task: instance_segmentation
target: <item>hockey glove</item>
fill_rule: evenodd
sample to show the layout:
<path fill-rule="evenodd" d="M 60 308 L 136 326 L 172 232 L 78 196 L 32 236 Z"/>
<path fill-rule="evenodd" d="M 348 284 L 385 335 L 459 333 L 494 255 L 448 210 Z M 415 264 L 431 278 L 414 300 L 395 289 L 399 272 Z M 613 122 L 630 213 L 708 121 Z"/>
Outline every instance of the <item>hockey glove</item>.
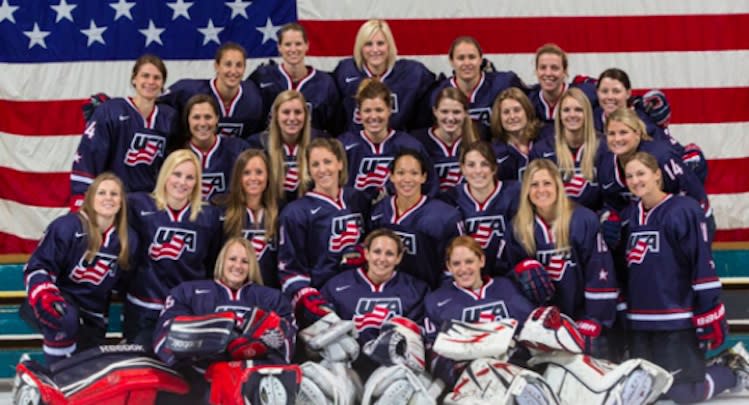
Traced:
<path fill-rule="evenodd" d="M 684 151 L 681 157 L 683 163 L 696 174 L 701 183 L 704 184 L 708 173 L 708 168 L 704 154 L 701 148 L 693 142 L 684 146 Z"/>
<path fill-rule="evenodd" d="M 618 244 L 620 240 L 622 228 L 621 219 L 616 211 L 612 210 L 606 210 L 600 215 L 601 229 L 601 233 L 608 247 L 613 250 Z"/>
<path fill-rule="evenodd" d="M 259 308 L 255 308 L 249 312 L 241 322 L 239 326 L 241 333 L 239 337 L 229 342 L 227 349 L 233 359 L 250 359 L 265 355 L 269 350 L 282 351 L 286 338 L 286 334 L 281 324 L 281 319 L 279 315 L 272 311 L 267 311 Z"/>
<path fill-rule="evenodd" d="M 584 340 L 584 352 L 597 358 L 605 358 L 608 356 L 607 341 L 605 337 L 601 335 L 602 327 L 597 321 L 588 319 L 583 319 L 575 322 L 577 327 Z"/>
<path fill-rule="evenodd" d="M 363 266 L 366 264 L 366 260 L 363 246 L 358 244 L 346 249 L 342 257 L 341 265 L 350 268 L 358 268 Z"/>
<path fill-rule="evenodd" d="M 317 289 L 310 287 L 306 287 L 299 290 L 295 295 L 292 301 L 292 305 L 295 309 L 296 314 L 298 321 L 303 319 L 312 324 L 332 311 L 330 306 Z"/>
<path fill-rule="evenodd" d="M 108 95 L 104 93 L 97 93 L 90 96 L 88 101 L 82 105 L 82 111 L 85 122 L 88 122 L 91 118 L 93 116 L 94 112 L 101 104 L 110 99 Z"/>
<path fill-rule="evenodd" d="M 539 305 L 543 305 L 553 297 L 555 292 L 555 287 L 546 270 L 542 264 L 536 260 L 532 259 L 525 259 L 518 263 L 514 268 L 514 274 L 516 281 L 520 284 L 525 296 L 535 304 Z"/>
<path fill-rule="evenodd" d="M 416 371 L 423 371 L 425 367 L 425 350 L 420 327 L 408 318 L 397 316 L 388 321 L 382 329 L 379 335 L 374 339 L 366 343 L 363 349 L 365 354 L 380 364 L 386 366 L 390 366 L 399 364 L 403 364 Z"/>
<path fill-rule="evenodd" d="M 656 88 L 645 93 L 642 97 L 642 108 L 653 120 L 660 127 L 665 128 L 668 126 L 671 116 L 671 110 L 670 105 L 664 93 Z"/>
<path fill-rule="evenodd" d="M 722 303 L 707 312 L 692 317 L 692 324 L 696 329 L 696 333 L 702 347 L 710 350 L 714 350 L 721 346 L 724 342 L 728 327 L 725 317 L 725 308 Z"/>
<path fill-rule="evenodd" d="M 62 326 L 62 318 L 65 314 L 67 309 L 67 305 L 57 286 L 49 282 L 44 282 L 34 287 L 29 293 L 29 303 L 32 307 L 37 318 L 44 325 L 52 329 L 59 330 Z"/>

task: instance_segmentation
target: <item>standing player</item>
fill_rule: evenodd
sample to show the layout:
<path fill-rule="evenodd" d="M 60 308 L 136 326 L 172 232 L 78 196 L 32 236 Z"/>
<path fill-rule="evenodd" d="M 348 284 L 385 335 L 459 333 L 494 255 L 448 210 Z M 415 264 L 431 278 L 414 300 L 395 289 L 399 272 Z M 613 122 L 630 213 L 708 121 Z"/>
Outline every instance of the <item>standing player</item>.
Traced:
<path fill-rule="evenodd" d="M 728 331 L 725 316 L 725 309 L 720 299 L 721 285 L 713 264 L 703 212 L 695 201 L 687 197 L 667 193 L 662 190 L 663 174 L 658 161 L 647 152 L 636 152 L 624 167 L 628 189 L 641 201 L 629 209 L 625 217 L 628 222 L 626 257 L 628 268 L 627 316 L 631 330 L 630 352 L 632 357 L 639 357 L 652 361 L 674 374 L 674 383 L 666 395 L 675 402 L 693 402 L 707 400 L 729 388 L 744 389 L 749 387 L 749 358 L 741 343 L 721 355 L 713 366 L 705 367 L 705 349 L 716 349 L 722 345 Z"/>
<path fill-rule="evenodd" d="M 559 103 L 560 107 L 555 118 L 555 137 L 545 139 L 536 144 L 530 155 L 530 159 L 544 158 L 552 161 L 558 165 L 565 187 L 565 192 L 570 199 L 594 211 L 600 210 L 602 204 L 600 187 L 597 182 L 597 172 L 596 167 L 605 147 L 594 127 L 591 104 L 588 99 L 582 91 L 576 88 L 570 88 L 561 97 Z"/>
<path fill-rule="evenodd" d="M 249 77 L 261 90 L 265 106 L 271 106 L 282 91 L 293 90 L 302 93 L 307 102 L 312 128 L 333 134 L 337 134 L 339 123 L 335 120 L 340 120 L 340 99 L 335 82 L 329 73 L 318 70 L 311 66 L 305 64 L 305 57 L 309 47 L 308 38 L 304 27 L 296 23 L 288 23 L 278 30 L 277 35 L 278 51 L 282 58 L 282 64 L 277 64 L 271 59 L 268 64 L 261 64 Z"/>
<path fill-rule="evenodd" d="M 96 177 L 86 192 L 80 212 L 67 214 L 55 220 L 50 224 L 24 269 L 24 278 L 29 304 L 24 303 L 21 313 L 30 323 L 41 330 L 43 337 L 43 351 L 48 366 L 77 352 L 104 342 L 108 321 L 107 317 L 112 291 L 133 263 L 132 253 L 138 248 L 135 233 L 128 229 L 124 185 L 115 175 L 105 172 Z M 28 304 L 34 312 L 28 318 Z"/>
<path fill-rule="evenodd" d="M 505 234 L 508 260 L 526 291 L 541 290 L 534 277 L 529 284 L 523 277 L 530 270 L 548 274 L 557 291 L 551 298 L 550 303 L 575 320 L 579 329 L 586 336 L 586 353 L 599 357 L 609 357 L 609 349 L 605 331 L 612 326 L 615 319 L 617 299 L 619 294 L 612 258 L 599 232 L 599 222 L 596 214 L 584 207 L 574 205 L 564 193 L 564 186 L 556 165 L 547 159 L 538 159 L 531 162 L 524 176 L 520 196 L 520 205 L 511 227 Z M 541 306 L 545 302 L 536 302 Z"/>
<path fill-rule="evenodd" d="M 346 158 L 342 144 L 333 138 L 317 138 L 311 142 L 306 152 L 308 171 L 314 186 L 304 196 L 286 206 L 280 216 L 279 247 L 279 274 L 283 293 L 291 298 L 300 322 L 313 323 L 330 311 L 319 290 L 327 281 L 338 273 L 347 253 L 353 252 L 363 235 L 365 220 L 369 210 L 369 203 L 364 196 L 352 189 L 342 187 L 346 182 Z"/>
<path fill-rule="evenodd" d="M 531 87 L 528 93 L 529 98 L 544 128 L 543 134 L 552 134 L 554 121 L 562 94 L 570 88 L 578 87 L 586 96 L 594 107 L 597 103 L 595 85 L 586 79 L 576 80 L 571 84 L 567 83 L 568 73 L 568 56 L 557 44 L 547 43 L 537 49 L 535 59 L 535 73 L 539 83 Z"/>
<path fill-rule="evenodd" d="M 150 344 L 159 313 L 164 307 L 164 301 L 170 290 L 182 282 L 207 278 L 214 262 L 220 241 L 221 226 L 217 208 L 203 205 L 199 185 L 201 181 L 201 170 L 199 161 L 192 151 L 182 149 L 172 152 L 165 161 L 152 194 L 136 193 L 128 195 L 129 219 L 133 228 L 138 233 L 140 249 L 138 253 L 139 268 L 133 278 L 125 301 L 123 334 L 128 341 L 146 346 Z"/>
<path fill-rule="evenodd" d="M 214 66 L 217 76 L 213 79 L 184 79 L 174 83 L 159 101 L 172 106 L 182 113 L 187 102 L 194 94 L 207 94 L 213 97 L 220 108 L 219 129 L 218 133 L 226 136 L 247 139 L 253 134 L 262 130 L 266 121 L 266 115 L 262 97 L 258 88 L 253 81 L 242 81 L 245 73 L 247 56 L 244 48 L 239 44 L 228 42 L 220 46 L 216 53 Z"/>
<path fill-rule="evenodd" d="M 192 150 L 200 160 L 202 167 L 202 174 L 201 193 L 204 201 L 209 201 L 215 197 L 227 193 L 232 168 L 238 155 L 250 146 L 245 141 L 239 138 L 217 134 L 217 127 L 219 110 L 213 97 L 206 94 L 196 94 L 189 99 L 185 106 L 184 112 L 184 123 L 189 132 L 189 138 L 186 142 L 185 146 Z"/>
<path fill-rule="evenodd" d="M 510 222 L 517 212 L 520 190 L 520 183 L 513 180 L 498 181 L 496 177 L 497 169 L 496 158 L 489 144 L 483 141 L 465 145 L 460 158 L 460 168 L 466 183 L 458 186 L 449 194 L 452 205 L 457 206 L 461 214 L 464 232 L 474 238 L 483 250 L 486 264 L 483 270 L 486 275 L 504 275 L 508 270 L 508 266 L 504 257 L 504 236 Z"/>
<path fill-rule="evenodd" d="M 390 174 L 388 168 L 394 156 L 401 150 L 406 148 L 418 151 L 428 163 L 428 154 L 423 145 L 407 133 L 392 129 L 388 124 L 392 113 L 390 101 L 391 93 L 385 84 L 376 79 L 366 79 L 361 81 L 356 99 L 363 129 L 352 131 L 342 134 L 339 138 L 345 149 L 348 161 L 348 185 L 362 192 L 371 200 L 379 200 L 387 192 L 386 187 Z M 426 193 L 430 195 L 436 195 L 438 190 L 438 181 L 431 165 L 424 169 L 428 172 L 426 187 Z"/>
<path fill-rule="evenodd" d="M 497 158 L 498 172 L 497 176 L 501 180 L 521 180 L 529 159 L 529 154 L 539 138 L 539 133 L 541 125 L 527 96 L 519 88 L 509 88 L 502 92 L 495 100 L 492 107 L 493 113 L 491 118 L 493 138 L 491 144 Z"/>
<path fill-rule="evenodd" d="M 468 111 L 472 120 L 478 125 L 480 135 L 485 139 L 489 140 L 491 123 L 492 105 L 498 94 L 508 88 L 513 87 L 524 89 L 525 85 L 513 71 L 482 71 L 483 64 L 488 62 L 483 59 L 483 53 L 480 45 L 476 39 L 470 36 L 460 36 L 452 42 L 448 55 L 453 71 L 453 76 L 442 80 L 432 94 L 432 104 L 436 105 L 435 97 L 442 89 L 450 87 L 458 89 L 468 100 L 469 104 Z"/>
<path fill-rule="evenodd" d="M 422 156 L 415 151 L 404 149 L 397 153 L 391 164 L 391 180 L 395 190 L 395 194 L 380 201 L 373 209 L 371 219 L 371 229 L 383 227 L 391 229 L 401 237 L 405 247 L 405 254 L 400 268 L 428 284 L 432 288 L 438 288 L 446 277 L 441 260 L 445 247 L 450 240 L 461 233 L 460 224 L 460 215 L 457 209 L 441 201 L 422 194 L 422 186 L 426 181 L 427 176 L 426 165 Z"/>
<path fill-rule="evenodd" d="M 447 87 L 438 92 L 432 111 L 435 119 L 435 125 L 427 129 L 417 130 L 414 135 L 425 147 L 434 166 L 439 180 L 439 186 L 440 192 L 448 191 L 462 182 L 458 160 L 462 144 L 474 143 L 478 138 L 473 122 L 470 118 L 469 113 L 468 100 L 459 90 L 453 87 Z"/>
<path fill-rule="evenodd" d="M 425 323 L 426 340 L 428 349 L 433 344 L 442 325 L 449 320 L 459 320 L 472 323 L 492 322 L 510 318 L 518 320 L 518 330 L 522 329 L 523 323 L 535 307 L 510 279 L 502 277 L 493 278 L 482 276 L 481 269 L 485 264 L 485 257 L 482 249 L 474 239 L 468 236 L 461 236 L 452 240 L 447 247 L 445 259 L 446 265 L 452 276 L 452 282 L 428 294 L 425 299 L 426 318 Z M 463 367 L 456 367 L 454 361 L 430 352 L 430 368 L 433 376 L 442 380 L 449 389 L 454 385 Z"/>
<path fill-rule="evenodd" d="M 418 325 L 423 322 L 424 312 L 423 300 L 428 291 L 427 284 L 404 272 L 395 270 L 404 255 L 404 246 L 399 236 L 389 229 L 381 228 L 370 232 L 363 242 L 366 261 L 364 267 L 342 273 L 329 280 L 320 292 L 341 319 L 354 321 L 358 336 L 357 339 L 361 347 L 378 336 L 385 322 L 394 317 L 405 317 Z M 376 366 L 364 356 L 360 355 L 358 362 L 353 366 L 366 377 Z"/>
<path fill-rule="evenodd" d="M 226 239 L 233 237 L 242 237 L 250 241 L 255 250 L 255 254 L 265 286 L 279 288 L 277 261 L 277 252 L 279 204 L 276 188 L 272 187 L 272 177 L 268 156 L 261 151 L 252 149 L 242 152 L 237 159 L 233 168 L 229 192 L 220 204 L 224 209 L 222 217 L 224 234 Z"/>
<path fill-rule="evenodd" d="M 385 20 L 372 19 L 362 24 L 357 33 L 352 58 L 343 59 L 335 69 L 333 74 L 340 93 L 345 114 L 343 121 L 343 129 L 348 131 L 361 129 L 363 119 L 360 115 L 361 106 L 356 104 L 355 97 L 361 87 L 360 82 L 366 78 L 377 78 L 391 89 L 392 93 L 387 101 L 392 113 L 388 126 L 397 130 L 403 130 L 427 127 L 429 123 L 428 112 L 428 95 L 435 81 L 435 75 L 420 62 L 397 58 L 397 48 L 390 28 Z"/>
<path fill-rule="evenodd" d="M 166 65 L 158 56 L 146 54 L 138 58 L 133 66 L 131 82 L 136 94 L 132 97 L 116 98 L 106 101 L 95 110 L 91 119 L 87 123 L 73 162 L 71 177 L 72 198 L 71 207 L 80 207 L 84 193 L 95 177 L 105 171 L 111 171 L 122 180 L 128 192 L 153 190 L 158 172 L 166 156 L 166 146 L 172 135 L 176 133 L 177 115 L 172 107 L 156 104 L 157 97 L 161 94 L 167 75 Z"/>

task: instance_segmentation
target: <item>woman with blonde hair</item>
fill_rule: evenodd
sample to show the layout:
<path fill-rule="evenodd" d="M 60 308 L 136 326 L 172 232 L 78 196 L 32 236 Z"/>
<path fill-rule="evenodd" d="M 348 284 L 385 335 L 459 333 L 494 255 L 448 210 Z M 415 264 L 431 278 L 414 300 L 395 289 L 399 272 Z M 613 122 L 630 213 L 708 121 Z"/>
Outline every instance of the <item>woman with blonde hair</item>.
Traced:
<path fill-rule="evenodd" d="M 600 188 L 597 182 L 597 173 L 596 166 L 603 152 L 602 147 L 601 137 L 595 130 L 590 102 L 583 92 L 576 88 L 570 88 L 560 97 L 559 108 L 554 121 L 555 134 L 553 138 L 547 138 L 536 144 L 530 155 L 531 160 L 541 158 L 550 159 L 558 165 L 564 183 L 566 195 L 577 203 L 595 211 L 601 208 L 601 201 Z"/>
<path fill-rule="evenodd" d="M 138 270 L 130 283 L 124 309 L 125 321 L 123 332 L 128 341 L 143 344 L 149 342 L 159 313 L 164 307 L 166 297 L 170 289 L 185 281 L 205 278 L 213 264 L 220 241 L 221 225 L 217 208 L 203 204 L 201 196 L 201 166 L 193 151 L 181 149 L 169 154 L 159 174 L 153 194 L 135 193 L 128 195 L 130 224 L 139 236 Z"/>
<path fill-rule="evenodd" d="M 21 309 L 21 314 L 29 323 L 42 332 L 43 338 L 42 348 L 48 365 L 83 350 L 104 342 L 108 322 L 107 318 L 112 290 L 121 287 L 120 280 L 126 277 L 123 272 L 131 269 L 134 262 L 133 257 L 137 247 L 136 235 L 127 225 L 127 206 L 124 186 L 118 177 L 106 171 L 95 178 L 85 194 L 82 207 L 78 213 L 69 213 L 53 221 L 48 227 L 43 237 L 24 268 L 24 277 L 28 298 Z"/>
<path fill-rule="evenodd" d="M 500 93 L 495 100 L 492 107 L 491 127 L 493 136 L 491 143 L 496 156 L 499 169 L 497 177 L 501 180 L 520 180 L 529 161 L 529 155 L 538 140 L 541 123 L 537 118 L 531 102 L 522 90 L 518 88 L 509 88 Z"/>
<path fill-rule="evenodd" d="M 411 60 L 397 58 L 397 49 L 391 29 L 386 21 L 378 19 L 371 19 L 362 24 L 357 33 L 353 51 L 353 57 L 342 60 L 335 69 L 333 74 L 340 92 L 344 111 L 343 130 L 357 130 L 361 128 L 361 120 L 359 116 L 359 107 L 354 98 L 358 91 L 361 81 L 366 78 L 377 78 L 388 86 L 392 92 L 392 99 L 387 101 L 393 111 L 388 125 L 393 129 L 400 130 L 422 128 L 429 125 L 428 111 L 428 93 L 435 80 L 435 75 L 420 62 Z"/>
<path fill-rule="evenodd" d="M 525 278 L 529 271 L 536 272 L 543 278 L 548 277 L 554 285 L 555 293 L 548 297 L 550 303 L 573 318 L 586 338 L 586 352 L 597 357 L 606 357 L 609 352 L 603 331 L 613 325 L 619 292 L 612 258 L 599 232 L 599 222 L 595 213 L 588 209 L 574 204 L 564 193 L 564 185 L 556 165 L 548 159 L 537 159 L 530 163 L 523 177 L 518 211 L 506 234 L 506 252 L 508 260 L 525 291 L 534 291 L 543 287 L 535 284 L 538 278 Z M 542 306 L 546 302 L 535 302 Z"/>

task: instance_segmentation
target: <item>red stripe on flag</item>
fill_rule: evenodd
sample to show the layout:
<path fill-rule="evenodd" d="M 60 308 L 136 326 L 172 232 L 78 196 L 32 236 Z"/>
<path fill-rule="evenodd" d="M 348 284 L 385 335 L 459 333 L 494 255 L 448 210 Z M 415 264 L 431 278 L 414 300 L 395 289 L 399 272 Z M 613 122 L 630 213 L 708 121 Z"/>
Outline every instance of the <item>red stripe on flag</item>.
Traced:
<path fill-rule="evenodd" d="M 19 238 L 18 236 L 2 232 L 0 232 L 0 255 L 9 254 L 30 253 L 34 251 L 38 244 L 38 240 L 34 240 Z"/>
<path fill-rule="evenodd" d="M 677 124 L 698 123 L 702 124 L 730 122 L 740 122 L 749 121 L 749 108 L 745 107 L 749 105 L 749 86 L 739 88 L 672 88 L 662 89 L 670 102 L 672 114 L 671 123 Z M 635 89 L 632 94 L 641 95 L 650 89 Z"/>
<path fill-rule="evenodd" d="M 718 159 L 708 160 L 708 176 L 705 185 L 707 194 L 723 194 L 744 193 L 749 192 L 749 176 L 743 175 L 738 173 L 746 173 L 746 168 L 749 168 L 749 157 L 745 158 L 729 159 Z"/>
<path fill-rule="evenodd" d="M 24 101 L 13 101 L 0 99 L 0 131 L 20 135 L 80 135 L 85 127 L 82 113 L 82 106 L 86 100 Z"/>
<path fill-rule="evenodd" d="M 568 52 L 638 52 L 734 50 L 749 49 L 749 13 L 726 15 L 635 16 L 617 17 L 553 17 L 507 18 L 439 19 L 392 19 L 388 21 L 396 41 L 399 53 L 405 55 L 446 55 L 452 41 L 459 35 L 471 35 L 481 43 L 485 53 L 533 53 L 544 42 L 555 42 Z M 310 38 L 311 47 L 309 54 L 317 56 L 351 56 L 355 37 L 363 20 L 322 21 L 303 21 Z M 718 27 L 731 35 L 706 35 Z"/>
<path fill-rule="evenodd" d="M 0 189 L 0 198 L 9 200 L 23 204 L 44 207 L 52 207 L 59 208 L 68 206 L 68 200 L 71 192 L 70 183 L 70 172 L 52 173 L 38 173 L 17 171 L 9 168 L 0 167 L 0 184 L 4 184 Z"/>
<path fill-rule="evenodd" d="M 717 230 L 715 237 L 714 242 L 730 242 L 745 241 L 749 241 L 749 228 L 744 228 L 740 229 Z"/>

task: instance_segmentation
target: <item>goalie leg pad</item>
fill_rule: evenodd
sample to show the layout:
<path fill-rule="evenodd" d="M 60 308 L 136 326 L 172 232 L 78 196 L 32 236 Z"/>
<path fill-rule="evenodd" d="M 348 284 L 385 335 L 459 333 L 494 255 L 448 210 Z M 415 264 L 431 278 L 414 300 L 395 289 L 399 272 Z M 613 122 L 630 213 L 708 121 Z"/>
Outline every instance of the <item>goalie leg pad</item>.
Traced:
<path fill-rule="evenodd" d="M 364 388 L 364 393 L 361 405 L 436 405 L 436 399 L 430 391 L 431 380 L 423 373 L 414 371 L 401 363 L 400 365 L 378 368 L 369 378 Z"/>
<path fill-rule="evenodd" d="M 357 387 L 361 383 L 354 380 L 349 372 L 349 369 L 338 362 L 336 371 L 329 369 L 318 363 L 308 361 L 301 365 L 303 377 L 300 385 L 296 403 L 298 405 L 352 405 L 358 403 L 358 399 Z"/>
<path fill-rule="evenodd" d="M 217 362 L 212 364 L 206 372 L 205 377 L 211 384 L 210 403 L 215 404 L 240 404 L 245 403 L 275 405 L 291 405 L 295 403 L 299 386 L 301 382 L 301 369 L 296 365 L 259 365 L 255 362 L 249 361 L 236 361 L 232 362 Z"/>
<path fill-rule="evenodd" d="M 458 361 L 492 357 L 499 357 L 505 355 L 511 346 L 514 333 L 517 326 L 517 321 L 513 319 L 505 319 L 497 322 L 481 323 L 469 323 L 455 320 L 447 321 L 437 336 L 433 349 L 436 353 L 447 358 Z"/>

